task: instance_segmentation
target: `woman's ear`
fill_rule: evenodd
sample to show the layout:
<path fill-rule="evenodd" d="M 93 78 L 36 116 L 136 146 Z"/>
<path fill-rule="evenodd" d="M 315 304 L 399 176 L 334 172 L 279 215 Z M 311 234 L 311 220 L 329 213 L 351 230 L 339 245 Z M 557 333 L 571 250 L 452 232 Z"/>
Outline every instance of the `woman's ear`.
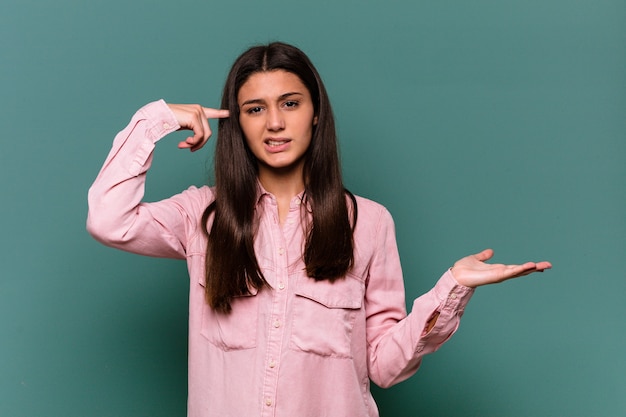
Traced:
<path fill-rule="evenodd" d="M 318 124 L 318 118 L 316 115 L 313 120 L 313 124 L 314 126 Z"/>

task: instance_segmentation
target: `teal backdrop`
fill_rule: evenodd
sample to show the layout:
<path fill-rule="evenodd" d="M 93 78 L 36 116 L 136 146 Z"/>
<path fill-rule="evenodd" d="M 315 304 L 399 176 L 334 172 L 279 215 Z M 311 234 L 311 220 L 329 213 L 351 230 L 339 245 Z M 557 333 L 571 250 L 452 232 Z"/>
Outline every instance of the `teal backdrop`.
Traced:
<path fill-rule="evenodd" d="M 626 408 L 626 2 L 614 0 L 494 0 L 458 1 L 392 0 L 385 2 L 345 0 L 294 1 L 4 0 L 0 3 L 0 198 L 0 417 L 62 416 L 66 417 L 185 416 L 188 280 L 184 263 L 125 254 L 99 245 L 85 232 L 86 194 L 116 135 L 140 106 L 157 99 L 217 106 L 226 72 L 235 57 L 252 44 L 280 39 L 298 45 L 310 55 L 326 82 L 337 116 L 346 185 L 354 192 L 385 204 L 394 216 L 405 275 L 408 303 L 431 287 L 446 268 L 458 258 L 490 246 L 496 250 L 495 262 L 513 263 L 547 259 L 555 265 L 550 272 L 476 290 L 459 331 L 439 352 L 426 358 L 418 375 L 390 389 L 373 389 L 383 417 L 448 416 L 625 416 Z M 159 199 L 207 181 L 213 147 L 193 155 L 175 148 L 180 131 L 159 144 L 148 182 L 147 199 Z"/>

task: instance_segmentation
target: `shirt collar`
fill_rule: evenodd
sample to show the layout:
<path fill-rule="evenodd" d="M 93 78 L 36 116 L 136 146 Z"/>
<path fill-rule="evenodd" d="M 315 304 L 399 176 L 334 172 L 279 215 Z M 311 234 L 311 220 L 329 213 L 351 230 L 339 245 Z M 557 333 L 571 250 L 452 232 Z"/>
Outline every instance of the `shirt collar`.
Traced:
<path fill-rule="evenodd" d="M 261 204 L 266 197 L 268 199 L 275 204 L 276 200 L 275 196 L 266 190 L 257 179 L 257 195 L 256 204 L 257 206 Z M 305 196 L 305 192 L 303 191 L 292 198 L 290 206 L 293 207 L 294 205 L 298 206 L 302 204 L 302 202 L 306 202 Z M 310 210 L 310 204 L 307 204 L 307 206 Z"/>

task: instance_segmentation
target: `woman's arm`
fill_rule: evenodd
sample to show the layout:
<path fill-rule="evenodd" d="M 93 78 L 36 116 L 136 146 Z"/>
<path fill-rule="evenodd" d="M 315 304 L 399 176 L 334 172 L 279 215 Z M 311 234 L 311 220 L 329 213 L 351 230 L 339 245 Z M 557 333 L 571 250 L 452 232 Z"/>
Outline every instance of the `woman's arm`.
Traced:
<path fill-rule="evenodd" d="M 483 263 L 492 256 L 493 252 L 489 250 L 461 259 L 441 277 L 433 289 L 415 300 L 410 314 L 404 313 L 404 289 L 391 216 L 387 212 L 381 221 L 377 238 L 379 247 L 376 251 L 370 269 L 370 277 L 366 294 L 367 334 L 370 377 L 378 386 L 387 387 L 407 379 L 417 371 L 424 355 L 438 350 L 457 330 L 466 306 L 474 292 L 474 287 L 497 282 L 550 268 L 549 262 L 529 263 L 521 265 L 492 265 Z"/>
<path fill-rule="evenodd" d="M 96 239 L 109 246 L 144 255 L 179 258 L 184 257 L 184 242 L 185 228 L 189 226 L 185 221 L 185 205 L 192 204 L 201 197 L 193 189 L 160 203 L 143 203 L 146 172 L 151 165 L 153 152 L 156 142 L 174 130 L 189 129 L 195 134 L 179 144 L 179 148 L 199 149 L 205 144 L 211 134 L 206 117 L 226 117 L 228 112 L 203 108 L 196 105 L 168 105 L 161 100 L 145 106 L 134 115 L 127 127 L 116 136 L 111 150 L 101 170 L 89 191 L 89 212 L 87 222 L 87 229 Z"/>

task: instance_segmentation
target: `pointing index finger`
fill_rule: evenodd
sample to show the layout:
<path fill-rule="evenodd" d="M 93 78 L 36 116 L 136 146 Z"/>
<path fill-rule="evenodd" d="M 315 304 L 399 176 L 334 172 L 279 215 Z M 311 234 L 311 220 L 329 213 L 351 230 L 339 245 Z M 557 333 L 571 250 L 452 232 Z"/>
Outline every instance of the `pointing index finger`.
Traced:
<path fill-rule="evenodd" d="M 203 107 L 204 114 L 206 118 L 212 119 L 227 118 L 229 117 L 229 111 L 225 109 L 216 109 Z"/>

